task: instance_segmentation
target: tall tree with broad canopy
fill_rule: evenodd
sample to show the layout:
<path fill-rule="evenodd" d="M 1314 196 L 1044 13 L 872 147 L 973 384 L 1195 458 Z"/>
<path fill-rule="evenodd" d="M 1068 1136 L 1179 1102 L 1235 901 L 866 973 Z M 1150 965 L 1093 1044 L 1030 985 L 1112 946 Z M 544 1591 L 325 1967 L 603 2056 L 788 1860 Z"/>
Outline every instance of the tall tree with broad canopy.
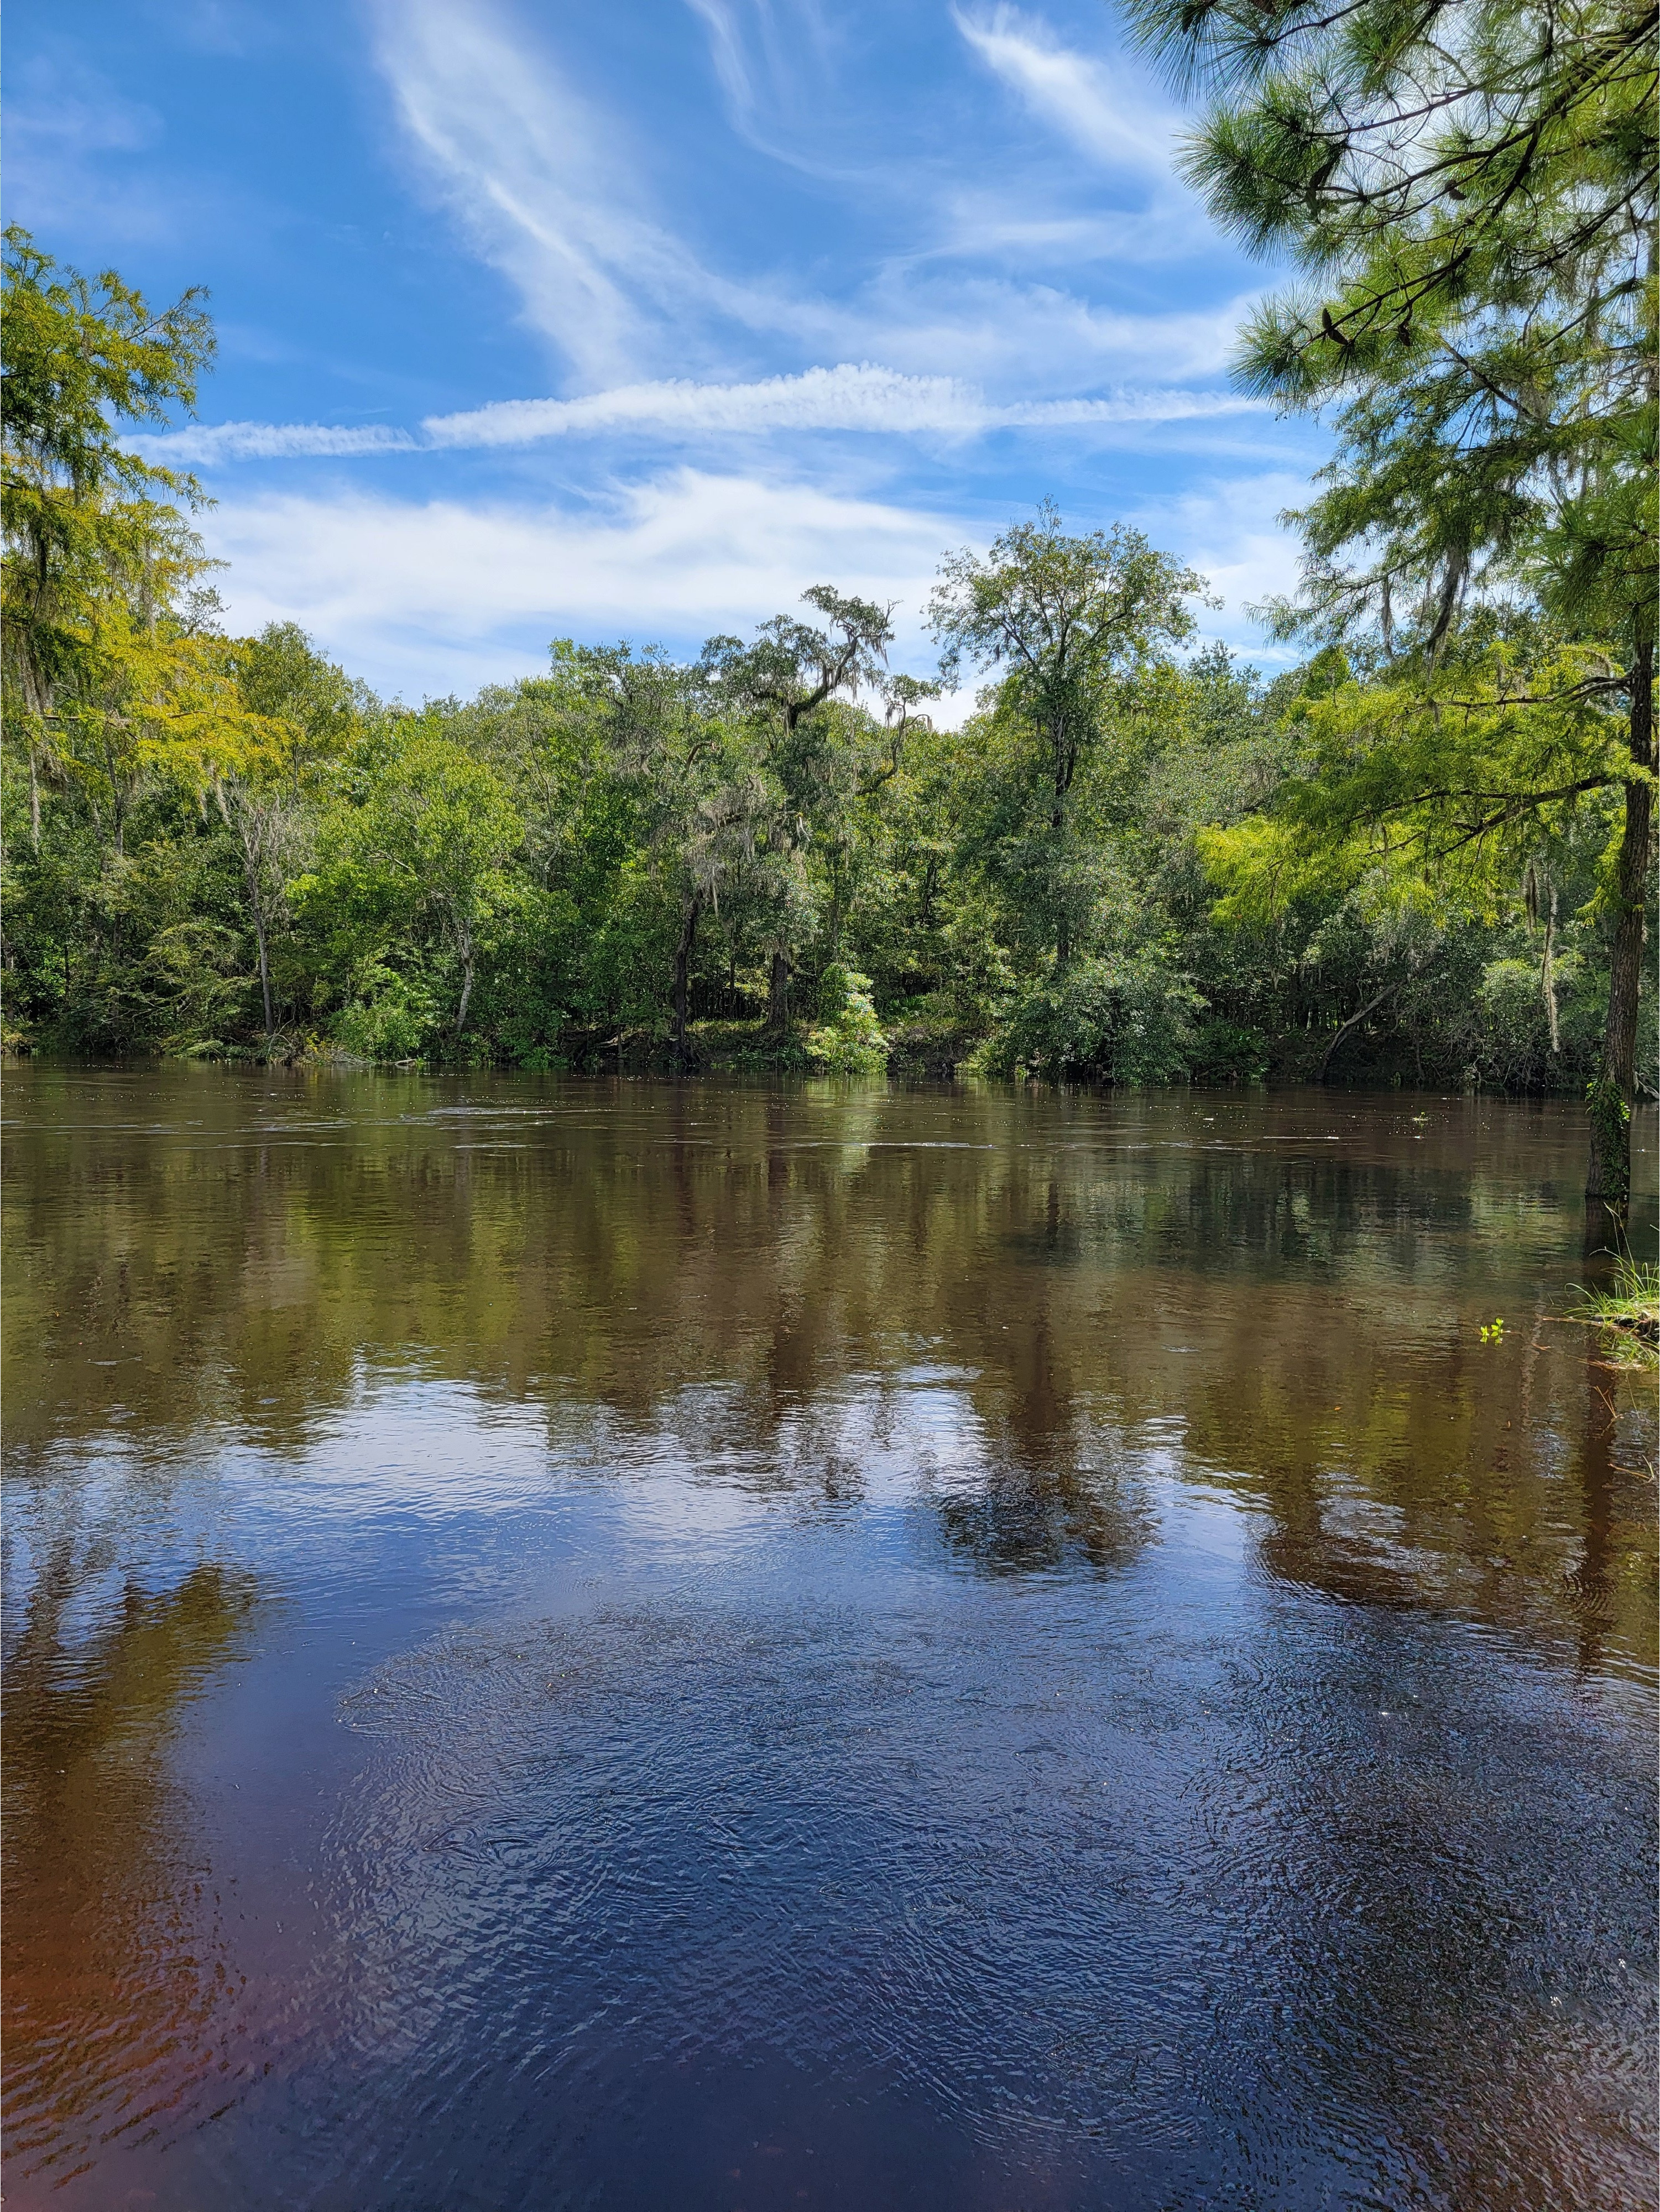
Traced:
<path fill-rule="evenodd" d="M 1006 671 L 1001 703 L 1031 726 L 1043 748 L 1043 774 L 1054 870 L 1063 866 L 1070 795 L 1082 763 L 1100 737 L 1116 694 L 1166 648 L 1192 635 L 1195 621 L 1187 602 L 1204 593 L 1203 578 L 1152 546 L 1140 532 L 1122 526 L 1079 537 L 1067 536 L 1054 503 L 1044 501 L 1033 521 L 1014 525 L 996 539 L 983 559 L 965 550 L 946 559 L 927 611 L 946 680 L 955 683 L 964 669 Z M 1067 901 L 1053 899 L 1056 967 L 1065 968 L 1073 951 Z"/>
<path fill-rule="evenodd" d="M 826 710 L 836 700 L 854 701 L 862 689 L 880 688 L 893 633 L 891 605 L 884 608 L 820 584 L 802 593 L 803 601 L 825 617 L 821 628 L 781 614 L 762 626 L 751 644 L 731 635 L 716 636 L 706 644 L 702 664 L 718 707 L 761 722 L 768 733 L 767 763 L 781 800 L 768 842 L 772 860 L 776 921 L 769 957 L 769 1025 L 778 1035 L 786 1028 L 792 955 L 811 909 L 800 864 L 824 807 L 839 790 L 847 724 Z"/>
<path fill-rule="evenodd" d="M 646 845 L 674 903 L 676 919 L 671 988 L 671 1018 L 676 1071 L 685 1074 L 692 1065 L 689 1033 L 691 974 L 702 924 L 753 862 L 757 841 L 771 812 L 763 776 L 741 731 L 713 708 L 705 670 L 678 665 L 655 649 L 637 654 L 621 644 L 609 648 L 575 647 L 570 658 L 599 709 L 611 758 L 635 791 Z"/>
<path fill-rule="evenodd" d="M 1298 515 L 1307 553 L 1300 599 L 1274 610 L 1282 630 L 1359 643 L 1387 675 L 1374 717 L 1358 698 L 1346 710 L 1344 805 L 1305 810 L 1304 847 L 1318 843 L 1316 818 L 1342 844 L 1414 817 L 1426 830 L 1421 854 L 1459 853 L 1598 788 L 1619 799 L 1602 892 L 1613 942 L 1602 1065 L 1591 1085 L 1589 1196 L 1621 1208 L 1628 1197 L 1638 1009 L 1652 845 L 1657 512 L 1656 9 L 1649 0 L 1370 0 L 1331 9 L 1308 0 L 1127 0 L 1134 26 L 1183 87 L 1207 103 L 1185 165 L 1219 222 L 1257 252 L 1292 258 L 1304 280 L 1246 324 L 1236 368 L 1241 383 L 1287 409 L 1334 409 L 1338 446 L 1316 498 Z M 1481 669 L 1466 658 L 1451 717 L 1435 694 L 1454 632 L 1480 606 L 1544 617 L 1526 666 L 1511 643 Z M 1469 745 L 1470 716 L 1505 731 L 1491 750 Z M 1620 714 L 1622 743 L 1609 749 L 1608 710 Z M 1420 713 L 1402 721 L 1416 684 Z"/>

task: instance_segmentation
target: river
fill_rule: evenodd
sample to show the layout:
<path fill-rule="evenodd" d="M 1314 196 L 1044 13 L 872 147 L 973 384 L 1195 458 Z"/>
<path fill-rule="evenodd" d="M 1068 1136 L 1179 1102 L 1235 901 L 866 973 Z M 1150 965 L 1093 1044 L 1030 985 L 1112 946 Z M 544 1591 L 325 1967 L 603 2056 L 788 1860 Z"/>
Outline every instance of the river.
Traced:
<path fill-rule="evenodd" d="M 1655 1426 L 1651 1378 L 1622 1373 L 1563 1311 L 1583 1259 L 1583 1124 L 1571 1103 L 1319 1091 L 1102 1093 L 22 1066 L 6 1077 L 5 1922 L 9 2212 L 552 2212 L 552 2208 L 972 2212 L 1630 2208 L 1654 2206 Z M 1653 1237 L 1655 1135 L 1642 1117 L 1634 1238 Z"/>

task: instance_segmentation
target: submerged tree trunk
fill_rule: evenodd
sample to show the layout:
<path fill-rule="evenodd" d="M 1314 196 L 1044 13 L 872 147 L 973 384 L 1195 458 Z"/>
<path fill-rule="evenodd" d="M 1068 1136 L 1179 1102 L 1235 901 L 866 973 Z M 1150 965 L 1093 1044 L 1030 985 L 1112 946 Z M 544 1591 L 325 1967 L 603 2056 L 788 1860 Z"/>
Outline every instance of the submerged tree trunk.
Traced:
<path fill-rule="evenodd" d="M 1591 1144 L 1586 1198 L 1622 1215 L 1628 1201 L 1631 1179 L 1630 1113 L 1634 1100 L 1636 1042 L 1645 932 L 1645 912 L 1652 840 L 1652 787 L 1646 775 L 1625 785 L 1625 823 L 1617 872 L 1616 909 L 1602 1063 L 1588 1093 Z M 1651 775 L 1655 763 L 1653 715 L 1653 647 L 1651 641 L 1638 647 L 1633 663 L 1630 747 L 1634 767 Z"/>
<path fill-rule="evenodd" d="M 683 910 L 682 927 L 675 947 L 673 980 L 673 1012 L 675 1065 L 678 1073 L 685 1073 L 689 1064 L 688 1030 L 690 968 L 702 911 L 702 894 L 695 891 Z"/>

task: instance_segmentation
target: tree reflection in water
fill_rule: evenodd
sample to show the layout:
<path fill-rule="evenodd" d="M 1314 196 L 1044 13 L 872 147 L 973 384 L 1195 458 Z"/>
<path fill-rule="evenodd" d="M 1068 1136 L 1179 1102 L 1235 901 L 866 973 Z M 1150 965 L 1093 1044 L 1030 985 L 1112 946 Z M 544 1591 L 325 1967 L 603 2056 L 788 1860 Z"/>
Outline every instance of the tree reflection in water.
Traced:
<path fill-rule="evenodd" d="M 684 2159 L 684 2139 L 652 2136 L 643 2068 L 684 2048 L 684 2106 L 714 2128 L 756 2051 L 861 2078 L 906 2092 L 915 2173 L 980 2156 L 961 2101 L 982 2061 L 986 2141 L 1018 2106 L 1086 2178 L 1155 2138 L 1182 2146 L 1198 2202 L 1311 2203 L 1341 2166 L 1364 2201 L 1490 2208 L 1648 2202 L 1628 1959 L 1643 1960 L 1650 1791 L 1632 1763 L 1655 1646 L 1651 1395 L 1553 1319 L 1584 1263 L 1573 1109 L 1394 1099 L 967 1092 L 36 1070 L 12 1079 L 7 1416 L 15 1493 L 48 1507 L 106 1459 L 155 1499 L 203 1468 L 204 1559 L 248 1559 L 304 1615 L 312 1656 L 258 1655 L 309 1720 L 269 1757 L 295 1793 L 283 1845 L 323 1899 L 292 2021 L 284 2063 L 213 2135 L 260 2203 L 273 2144 L 331 2202 L 399 2205 L 386 2160 L 420 2178 L 483 2139 L 533 2169 Z M 6 1838 L 15 2153 L 66 2168 L 204 2108 L 234 2018 L 178 1771 L 181 1715 L 249 1638 L 256 1584 L 225 1565 L 146 1577 L 115 1538 L 40 1553 L 15 1571 Z M 1045 2201 L 1016 2150 L 1006 2201 L 1110 2202 L 1060 2179 Z M 323 1733 L 377 1747 L 356 1781 L 329 1763 Z M 173 2204 L 206 2201 L 181 2150 Z M 809 2103 L 802 2140 L 848 2132 Z"/>
<path fill-rule="evenodd" d="M 879 1452 L 898 1453 L 956 1550 L 996 1571 L 1125 1560 L 1147 1539 L 1150 1465 L 1215 1486 L 1259 1515 L 1263 1570 L 1361 1602 L 1452 1607 L 1605 1661 L 1610 1650 L 1651 1662 L 1655 1623 L 1649 1408 L 1639 1383 L 1584 1364 L 1580 1334 L 1552 1321 L 1581 1265 L 1572 1109 L 1332 1097 L 854 1091 L 489 1079 L 87 1077 L 42 1071 L 29 1079 L 46 1127 L 13 1155 L 9 1438 L 15 1468 L 118 1425 L 129 1449 L 171 1463 L 209 1424 L 291 1457 L 372 1382 L 451 1378 L 545 1413 L 553 1454 L 628 1460 L 635 1440 L 681 1451 L 694 1479 L 849 1501 L 866 1493 Z M 945 1397 L 953 1438 L 906 1436 Z M 1505 1307 L 1504 1344 L 1479 1344 L 1474 1320 Z"/>
<path fill-rule="evenodd" d="M 234 1995 L 217 1952 L 209 1874 L 192 1844 L 190 1808 L 168 1776 L 167 1753 L 184 1711 L 210 1678 L 244 1649 L 257 1598 L 252 1577 L 204 1562 L 168 1590 L 149 1593 L 128 1583 L 80 1634 L 75 1626 L 100 1594 L 84 1554 L 66 1539 L 46 1556 L 21 1607 L 7 1663 L 4 1710 L 4 1997 L 9 2154 L 20 2169 L 59 2179 L 74 2150 L 128 2131 L 166 2133 L 204 2082 L 225 2069 L 224 2014 Z"/>

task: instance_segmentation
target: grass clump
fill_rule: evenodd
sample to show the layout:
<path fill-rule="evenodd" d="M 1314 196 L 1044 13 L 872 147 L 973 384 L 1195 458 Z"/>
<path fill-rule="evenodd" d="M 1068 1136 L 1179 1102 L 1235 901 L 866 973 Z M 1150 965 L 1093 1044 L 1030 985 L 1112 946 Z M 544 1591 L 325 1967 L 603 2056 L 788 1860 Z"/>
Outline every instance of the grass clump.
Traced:
<path fill-rule="evenodd" d="M 1623 1365 L 1648 1365 L 1660 1363 L 1660 1266 L 1639 1261 L 1622 1254 L 1616 1260 L 1611 1288 L 1584 1291 L 1568 1317 L 1602 1328 Z"/>

